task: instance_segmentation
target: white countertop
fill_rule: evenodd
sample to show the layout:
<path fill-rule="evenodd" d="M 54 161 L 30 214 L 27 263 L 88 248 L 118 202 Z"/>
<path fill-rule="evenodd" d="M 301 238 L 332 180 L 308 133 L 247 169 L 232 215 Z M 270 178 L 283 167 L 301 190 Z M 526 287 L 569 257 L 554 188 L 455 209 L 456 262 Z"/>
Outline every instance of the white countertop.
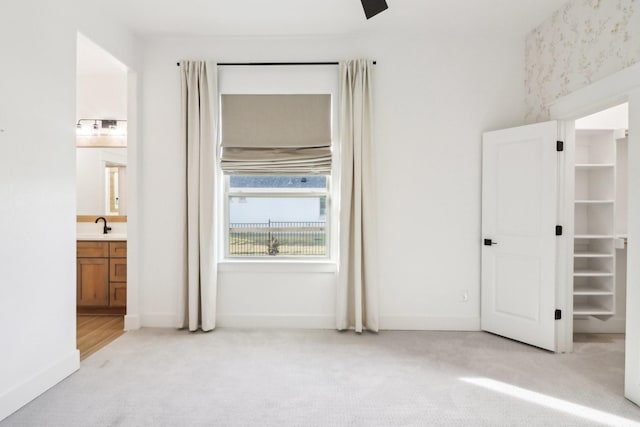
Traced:
<path fill-rule="evenodd" d="M 127 237 L 126 233 L 111 233 L 105 234 L 99 233 L 101 234 L 93 233 L 78 233 L 76 237 L 77 240 L 90 241 L 99 241 L 103 240 L 110 241 L 126 241 Z"/>

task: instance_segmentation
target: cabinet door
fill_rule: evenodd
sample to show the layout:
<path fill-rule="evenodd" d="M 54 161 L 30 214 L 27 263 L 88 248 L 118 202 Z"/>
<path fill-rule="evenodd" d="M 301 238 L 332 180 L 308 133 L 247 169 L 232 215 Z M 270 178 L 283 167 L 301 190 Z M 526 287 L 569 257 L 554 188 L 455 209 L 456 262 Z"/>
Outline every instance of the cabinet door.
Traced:
<path fill-rule="evenodd" d="M 109 255 L 109 249 L 108 242 L 88 241 L 77 241 L 77 258 L 107 258 Z"/>
<path fill-rule="evenodd" d="M 77 258 L 77 306 L 108 306 L 109 302 L 109 263 L 107 258 Z"/>
<path fill-rule="evenodd" d="M 110 282 L 127 282 L 127 262 L 126 258 L 110 258 Z"/>
<path fill-rule="evenodd" d="M 111 282 L 110 285 L 110 296 L 109 307 L 125 307 L 127 298 L 126 291 L 126 283 L 115 282 Z"/>
<path fill-rule="evenodd" d="M 127 256 L 127 242 L 118 241 L 116 242 L 110 242 L 109 245 L 109 251 L 110 255 L 108 255 L 112 258 L 126 258 Z"/>

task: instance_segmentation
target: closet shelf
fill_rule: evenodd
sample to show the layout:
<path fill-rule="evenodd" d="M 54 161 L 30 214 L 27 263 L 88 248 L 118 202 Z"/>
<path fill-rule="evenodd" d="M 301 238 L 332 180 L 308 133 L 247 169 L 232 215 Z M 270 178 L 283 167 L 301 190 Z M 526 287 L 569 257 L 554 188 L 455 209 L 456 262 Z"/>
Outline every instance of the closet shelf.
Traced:
<path fill-rule="evenodd" d="M 574 258 L 613 258 L 613 253 L 595 252 L 574 252 Z"/>
<path fill-rule="evenodd" d="M 593 285 L 575 285 L 573 295 L 606 295 L 613 296 L 613 292 L 611 290 L 601 286 Z"/>
<path fill-rule="evenodd" d="M 613 204 L 615 200 L 598 200 L 590 199 L 588 200 L 584 199 L 582 200 L 575 200 L 574 203 L 577 204 Z"/>
<path fill-rule="evenodd" d="M 613 130 L 607 129 L 595 130 L 576 130 L 573 196 L 574 216 L 573 233 L 573 263 L 572 270 L 574 315 L 585 317 L 592 316 L 604 321 L 616 313 L 616 232 L 616 208 L 618 201 L 616 187 L 618 153 Z"/>
<path fill-rule="evenodd" d="M 615 165 L 612 163 L 581 163 L 579 164 L 575 164 L 575 168 L 578 169 L 589 169 L 608 168 L 613 168 Z"/>
<path fill-rule="evenodd" d="M 595 316 L 602 315 L 614 315 L 615 313 L 610 309 L 595 305 L 583 303 L 575 303 L 574 305 L 573 314 L 576 315 L 597 315 Z"/>
<path fill-rule="evenodd" d="M 609 277 L 613 276 L 613 273 L 609 272 L 602 271 L 596 270 L 588 270 L 584 269 L 586 270 L 578 270 L 574 272 L 574 277 Z"/>

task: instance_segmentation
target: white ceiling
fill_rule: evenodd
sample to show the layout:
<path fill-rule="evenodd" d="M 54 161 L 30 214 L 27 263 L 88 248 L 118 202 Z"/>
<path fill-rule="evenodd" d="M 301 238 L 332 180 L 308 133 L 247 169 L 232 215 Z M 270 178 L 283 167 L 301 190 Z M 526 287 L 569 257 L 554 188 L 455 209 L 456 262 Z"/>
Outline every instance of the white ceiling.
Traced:
<path fill-rule="evenodd" d="M 359 0 L 115 0 L 101 1 L 104 5 L 103 12 L 107 10 L 134 32 L 145 37 L 174 35 L 183 36 L 217 36 L 221 37 L 272 36 L 317 36 L 400 32 L 431 33 L 468 36 L 489 35 L 511 37 L 521 37 L 538 25 L 564 4 L 567 0 L 387 0 L 389 9 L 367 21 Z M 78 44 L 78 75 L 112 74 L 126 72 L 126 67 L 105 51 L 80 34 Z"/>
<path fill-rule="evenodd" d="M 510 36 L 522 36 L 534 28 L 564 4 L 567 0 L 387 0 L 390 8 L 367 22 L 359 0 L 125 0 L 109 0 L 104 10 L 118 15 L 131 30 L 142 36 L 172 35 L 195 36 L 270 36 L 335 35 L 403 31 L 471 35 L 484 34 Z"/>

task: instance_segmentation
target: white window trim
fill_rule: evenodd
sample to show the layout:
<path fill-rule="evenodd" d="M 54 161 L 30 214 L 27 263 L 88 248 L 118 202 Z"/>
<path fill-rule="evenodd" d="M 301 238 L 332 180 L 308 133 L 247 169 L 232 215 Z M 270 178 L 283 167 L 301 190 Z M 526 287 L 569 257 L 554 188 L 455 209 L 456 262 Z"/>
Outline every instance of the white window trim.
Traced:
<path fill-rule="evenodd" d="M 294 260 L 275 257 L 276 258 L 261 259 L 251 258 L 225 259 L 218 262 L 218 271 L 223 272 L 259 272 L 270 273 L 275 272 L 298 273 L 307 273 L 311 272 L 324 273 L 335 273 L 337 270 L 337 263 L 333 261 L 325 259 L 318 259 L 316 260 L 307 258 Z"/>

